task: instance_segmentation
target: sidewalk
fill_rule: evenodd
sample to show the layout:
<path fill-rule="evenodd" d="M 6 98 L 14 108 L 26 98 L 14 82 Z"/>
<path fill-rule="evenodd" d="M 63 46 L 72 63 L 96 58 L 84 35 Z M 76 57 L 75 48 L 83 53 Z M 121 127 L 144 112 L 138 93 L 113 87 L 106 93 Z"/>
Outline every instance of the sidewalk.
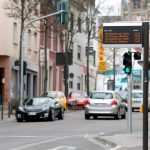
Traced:
<path fill-rule="evenodd" d="M 115 134 L 109 135 L 111 134 L 106 135 L 108 134 L 103 134 L 96 137 L 94 138 L 98 141 L 105 145 L 106 145 L 106 149 L 111 150 L 142 150 L 143 148 L 143 133 L 134 133 L 128 134 L 130 133 L 127 133 L 123 134 Z M 149 139 L 148 140 L 150 144 L 150 135 L 149 136 Z M 149 148 L 150 150 L 150 145 L 149 146 L 148 150 Z"/>
<path fill-rule="evenodd" d="M 8 109 L 4 109 L 3 112 L 3 116 L 2 114 L 2 110 L 0 108 L 0 122 L 3 121 L 10 121 L 15 120 L 14 110 L 13 112 L 14 113 L 9 115 L 8 113 Z"/>

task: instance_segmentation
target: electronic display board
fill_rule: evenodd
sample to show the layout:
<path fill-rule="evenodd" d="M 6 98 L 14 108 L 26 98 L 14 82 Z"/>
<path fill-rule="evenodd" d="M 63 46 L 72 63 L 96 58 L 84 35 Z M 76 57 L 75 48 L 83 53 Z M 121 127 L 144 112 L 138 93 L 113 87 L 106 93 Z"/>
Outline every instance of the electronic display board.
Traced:
<path fill-rule="evenodd" d="M 103 43 L 104 47 L 110 47 L 114 48 L 118 47 L 130 48 L 128 47 L 133 48 L 142 47 L 142 24 L 128 24 L 124 23 L 120 24 L 121 23 L 117 24 L 117 23 L 112 25 L 112 23 L 108 23 L 105 25 L 104 23 L 103 28 Z"/>

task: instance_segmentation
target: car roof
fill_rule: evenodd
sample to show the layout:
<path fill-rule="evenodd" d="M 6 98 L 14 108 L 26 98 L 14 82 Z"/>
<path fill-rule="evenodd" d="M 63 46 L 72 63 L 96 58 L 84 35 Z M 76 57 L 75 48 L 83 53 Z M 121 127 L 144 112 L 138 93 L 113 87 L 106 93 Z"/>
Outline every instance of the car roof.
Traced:
<path fill-rule="evenodd" d="M 59 93 L 59 92 L 63 93 L 63 91 L 45 91 L 48 93 Z"/>
<path fill-rule="evenodd" d="M 134 92 L 140 93 L 138 92 L 143 93 L 143 91 L 141 90 L 134 90 L 132 92 L 136 93 Z"/>
<path fill-rule="evenodd" d="M 41 96 L 43 97 L 33 97 L 29 99 L 42 99 L 53 98 L 51 97 Z"/>
<path fill-rule="evenodd" d="M 117 93 L 117 91 L 108 90 L 106 91 L 102 91 L 96 90 L 94 91 L 93 91 L 90 93 L 95 92 L 99 92 L 112 93 Z"/>

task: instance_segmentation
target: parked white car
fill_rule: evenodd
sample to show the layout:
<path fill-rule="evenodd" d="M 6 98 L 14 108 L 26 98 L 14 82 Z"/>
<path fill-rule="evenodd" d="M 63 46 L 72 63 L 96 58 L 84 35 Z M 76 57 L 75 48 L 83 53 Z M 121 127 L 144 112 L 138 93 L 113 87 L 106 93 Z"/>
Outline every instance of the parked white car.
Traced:
<path fill-rule="evenodd" d="M 91 115 L 92 116 L 96 119 L 99 116 L 114 116 L 115 119 L 119 119 L 120 117 L 122 118 L 126 118 L 126 106 L 118 92 L 114 91 L 92 91 L 89 96 L 87 103 L 85 106 L 85 119 L 90 119 Z"/>

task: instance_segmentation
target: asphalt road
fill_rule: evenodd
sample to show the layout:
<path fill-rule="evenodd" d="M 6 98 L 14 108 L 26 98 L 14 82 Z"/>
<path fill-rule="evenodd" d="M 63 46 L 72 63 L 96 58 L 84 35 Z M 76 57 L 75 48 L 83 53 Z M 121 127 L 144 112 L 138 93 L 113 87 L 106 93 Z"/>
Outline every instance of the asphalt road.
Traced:
<path fill-rule="evenodd" d="M 88 120 L 84 119 L 84 110 L 79 110 L 77 111 L 69 111 L 65 112 L 65 116 L 64 120 L 56 120 L 52 122 L 48 121 L 39 121 L 29 122 L 17 123 L 15 120 L 0 122 L 0 150 L 102 150 L 111 149 L 106 145 L 104 145 L 93 137 L 100 135 L 106 134 L 128 133 L 128 119 L 115 120 L 111 117 L 107 118 L 102 117 L 95 120 L 94 119 Z M 133 120 L 132 121 L 132 127 L 134 132 L 142 132 L 142 113 L 134 112 L 132 115 Z"/>

